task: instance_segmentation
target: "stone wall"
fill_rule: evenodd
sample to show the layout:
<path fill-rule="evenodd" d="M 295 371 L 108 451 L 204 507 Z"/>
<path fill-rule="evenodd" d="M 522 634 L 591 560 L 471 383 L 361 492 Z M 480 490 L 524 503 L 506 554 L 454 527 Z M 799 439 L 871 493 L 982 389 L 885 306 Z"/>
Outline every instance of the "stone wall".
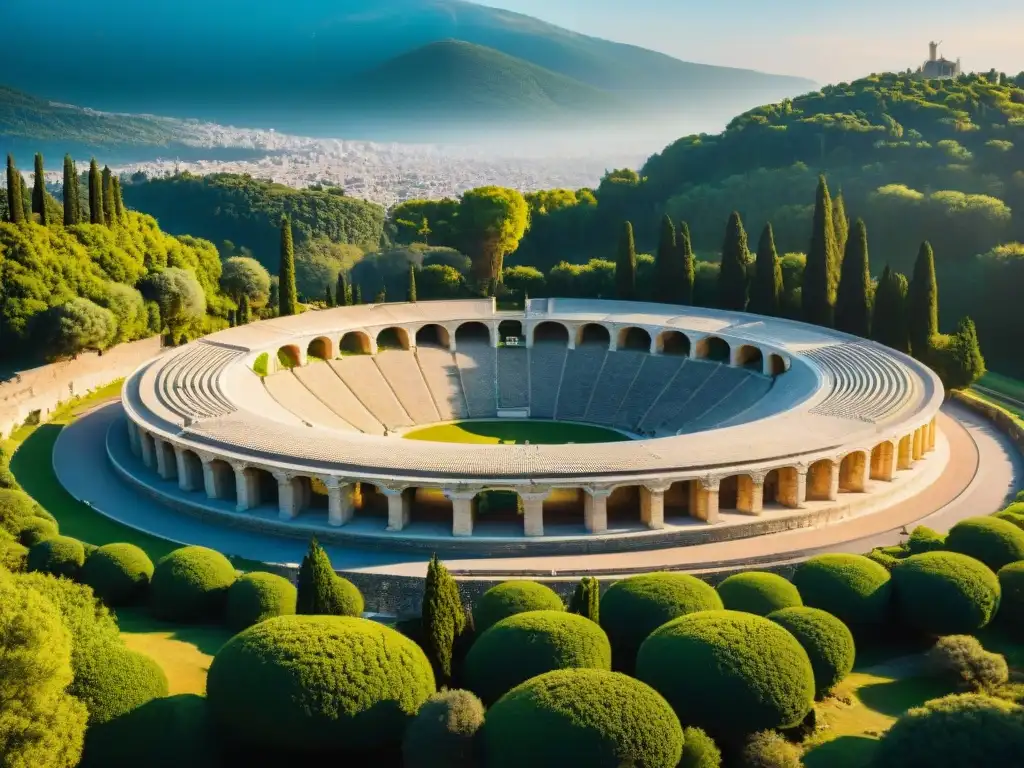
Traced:
<path fill-rule="evenodd" d="M 93 352 L 83 353 L 76 358 L 14 373 L 0 383 L 0 435 L 6 436 L 36 414 L 42 422 L 61 403 L 127 376 L 141 364 L 161 352 L 161 337 L 154 337 L 116 346 L 101 354 Z"/>
<path fill-rule="evenodd" d="M 984 417 L 992 423 L 1011 440 L 1018 452 L 1024 455 L 1024 432 L 1019 423 L 1012 418 L 1008 413 L 986 402 L 964 395 L 959 392 L 952 392 L 952 399 L 976 413 Z"/>

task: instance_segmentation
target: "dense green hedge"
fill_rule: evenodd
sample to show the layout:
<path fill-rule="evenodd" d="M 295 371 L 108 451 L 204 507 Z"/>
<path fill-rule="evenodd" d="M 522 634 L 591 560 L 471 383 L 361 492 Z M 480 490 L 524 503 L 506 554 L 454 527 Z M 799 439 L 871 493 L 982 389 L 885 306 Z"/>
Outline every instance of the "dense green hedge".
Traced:
<path fill-rule="evenodd" d="M 731 575 L 718 585 L 717 590 L 726 609 L 751 613 L 762 616 L 784 608 L 802 605 L 802 599 L 797 589 L 790 581 L 774 573 L 760 572 L 745 572 Z"/>
<path fill-rule="evenodd" d="M 884 567 L 864 556 L 849 554 L 826 554 L 813 557 L 800 565 L 795 572 L 793 580 L 806 605 L 827 611 L 846 623 L 855 634 L 860 630 L 866 630 L 882 624 L 887 616 L 890 599 L 890 572 Z"/>
<path fill-rule="evenodd" d="M 1011 506 L 1011 508 L 995 513 L 992 517 L 1010 522 L 1018 528 L 1024 529 L 1024 504 L 1018 502 Z"/>
<path fill-rule="evenodd" d="M 296 587 L 283 577 L 265 572 L 251 572 L 243 575 L 236 580 L 228 590 L 227 598 L 226 621 L 229 627 L 240 630 L 269 618 L 278 616 L 295 614 L 297 595 Z"/>
<path fill-rule="evenodd" d="M 908 538 L 906 548 L 910 555 L 919 554 L 924 552 L 941 550 L 945 548 L 946 540 L 945 536 L 925 526 L 917 526 L 911 532 Z"/>
<path fill-rule="evenodd" d="M 808 655 L 793 635 L 774 622 L 752 614 L 723 610 L 694 613 L 676 619 L 656 630 L 644 641 L 637 656 L 636 675 L 663 694 L 683 722 L 703 728 L 714 736 L 739 737 L 764 729 L 792 727 L 800 723 L 812 708 L 815 692 L 815 680 Z"/>
<path fill-rule="evenodd" d="M 26 522 L 37 514 L 38 506 L 32 498 L 22 491 L 17 489 L 0 488 L 0 528 L 17 537 Z"/>
<path fill-rule="evenodd" d="M 190 546 L 174 550 L 159 561 L 155 568 L 151 584 L 151 605 L 154 612 L 159 618 L 172 621 L 197 621 L 219 617 L 223 609 L 227 591 L 237 576 L 235 569 L 224 555 L 211 549 L 195 546 Z"/>
<path fill-rule="evenodd" d="M 100 547 L 89 555 L 81 571 L 80 580 L 93 588 L 94 592 L 109 605 L 117 607 L 131 604 L 142 598 L 147 592 L 155 568 L 148 555 L 139 547 L 126 543 L 112 543 Z"/>
<path fill-rule="evenodd" d="M 702 729 L 694 727 L 686 727 L 683 732 L 684 736 L 684 742 L 682 756 L 679 763 L 678 768 L 720 768 L 722 761 L 721 752 L 713 740 Z"/>
<path fill-rule="evenodd" d="M 18 535 L 18 539 L 25 547 L 31 547 L 43 540 L 57 536 L 59 532 L 58 526 L 54 523 L 46 519 L 39 517 L 31 517 L 24 522 Z"/>
<path fill-rule="evenodd" d="M 28 549 L 13 539 L 4 539 L 0 538 L 0 565 L 12 572 L 23 572 L 27 567 L 27 563 Z"/>
<path fill-rule="evenodd" d="M 485 720 L 485 711 L 482 703 L 473 693 L 463 690 L 447 690 L 432 695 L 423 705 L 406 730 L 403 740 L 403 768 L 474 768 L 477 764 L 476 737 Z"/>
<path fill-rule="evenodd" d="M 74 579 L 78 574 L 85 560 L 85 550 L 82 542 L 67 536 L 57 536 L 41 541 L 29 549 L 27 564 L 28 570 Z"/>
<path fill-rule="evenodd" d="M 1000 569 L 997 575 L 1001 590 L 1001 595 L 999 609 L 997 615 L 1001 624 L 1005 627 L 1018 639 L 1024 639 L 1024 561 L 1007 565 Z"/>
<path fill-rule="evenodd" d="M 933 768 L 970 766 L 987 767 L 1020 765 L 1024 749 L 1024 709 L 1010 702 L 979 694 L 951 695 L 927 702 L 924 706 L 908 710 L 882 737 L 872 763 L 873 768 Z"/>
<path fill-rule="evenodd" d="M 952 527 L 946 539 L 946 549 L 972 557 L 980 561 L 995 571 L 1010 563 L 1024 560 L 1024 531 L 1009 521 L 989 516 L 964 519 Z"/>
<path fill-rule="evenodd" d="M 398 746 L 409 720 L 436 689 L 432 669 L 423 651 L 412 641 L 392 629 L 365 619 L 330 616 L 283 616 L 265 620 L 237 634 L 217 654 L 208 672 L 207 695 L 214 717 L 231 739 L 246 747 L 304 751 L 333 750 L 361 751 Z"/>
<path fill-rule="evenodd" d="M 769 614 L 768 618 L 783 627 L 795 637 L 807 653 L 812 666 L 818 697 L 824 695 L 853 670 L 856 652 L 854 638 L 848 627 L 836 617 L 822 610 L 804 606 L 786 608 Z"/>
<path fill-rule="evenodd" d="M 605 768 L 632 766 L 647 768 L 677 768 L 683 744 L 682 729 L 677 718 L 665 700 L 654 690 L 637 680 L 619 673 L 590 669 L 569 669 L 549 672 L 534 678 L 513 689 L 488 710 L 482 732 L 487 768 L 564 768 L 569 765 Z"/>
<path fill-rule="evenodd" d="M 168 681 L 161 666 L 150 657 L 130 650 L 118 643 L 101 640 L 93 641 L 88 638 L 78 638 L 74 682 L 74 693 L 88 708 L 90 726 L 107 722 L 128 712 L 154 699 L 168 695 Z"/>
<path fill-rule="evenodd" d="M 560 597 L 546 585 L 524 580 L 514 580 L 497 585 L 487 590 L 473 605 L 472 612 L 476 633 L 482 633 L 499 621 L 513 615 L 529 611 L 548 610 L 564 610 L 564 605 Z"/>
<path fill-rule="evenodd" d="M 496 623 L 475 640 L 466 659 L 463 672 L 466 685 L 489 705 L 520 683 L 545 672 L 569 668 L 592 668 L 609 670 L 611 666 L 611 649 L 607 636 L 599 626 L 585 617 L 561 611 L 532 611 L 511 616 Z"/>
<path fill-rule="evenodd" d="M 671 573 L 652 573 L 631 577 L 615 583 L 605 593 L 600 602 L 600 623 L 610 640 L 616 665 L 620 668 L 631 669 L 635 660 L 637 650 L 650 633 L 667 622 L 680 616 L 698 611 L 722 609 L 722 601 L 715 589 L 701 580 L 687 574 Z"/>
<path fill-rule="evenodd" d="M 981 562 L 963 554 L 952 552 L 932 552 L 910 557 L 901 562 L 893 571 L 894 594 L 899 618 L 909 626 L 928 635 L 970 634 L 989 623 L 998 609 L 1000 597 L 999 581 L 994 573 Z"/>

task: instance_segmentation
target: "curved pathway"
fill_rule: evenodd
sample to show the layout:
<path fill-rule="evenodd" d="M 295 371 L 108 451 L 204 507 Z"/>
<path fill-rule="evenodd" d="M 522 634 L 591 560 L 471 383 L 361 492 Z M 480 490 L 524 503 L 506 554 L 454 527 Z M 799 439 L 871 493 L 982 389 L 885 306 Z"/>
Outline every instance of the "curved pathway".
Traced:
<path fill-rule="evenodd" d="M 960 405 L 947 402 L 939 425 L 950 445 L 950 462 L 939 480 L 889 510 L 821 527 L 711 544 L 657 550 L 608 554 L 447 560 L 448 567 L 462 578 L 526 575 L 569 578 L 584 572 L 612 575 L 660 567 L 696 571 L 712 571 L 748 563 L 786 562 L 824 551 L 865 552 L 875 546 L 899 543 L 901 527 L 925 524 L 944 531 L 962 518 L 994 512 L 1022 482 L 1024 467 L 1013 445 L 984 419 Z M 200 544 L 251 560 L 290 565 L 299 564 L 307 546 L 305 541 L 209 525 L 162 505 L 120 479 L 108 462 L 105 444 L 108 429 L 122 414 L 119 402 L 97 408 L 64 429 L 54 446 L 53 461 L 56 476 L 71 495 L 118 522 L 178 543 Z M 422 555 L 329 546 L 327 550 L 336 569 L 422 577 L 427 561 Z M 879 515 L 887 515 L 883 530 L 879 531 Z"/>

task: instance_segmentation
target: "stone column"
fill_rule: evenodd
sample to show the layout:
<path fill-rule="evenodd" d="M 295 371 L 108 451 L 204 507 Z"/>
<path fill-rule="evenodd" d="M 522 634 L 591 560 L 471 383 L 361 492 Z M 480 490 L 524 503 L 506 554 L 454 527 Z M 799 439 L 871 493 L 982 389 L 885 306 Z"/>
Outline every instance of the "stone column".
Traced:
<path fill-rule="evenodd" d="M 787 507 L 795 509 L 804 507 L 807 494 L 807 469 L 800 467 L 788 467 L 779 470 L 779 488 L 777 496 L 778 502 Z"/>
<path fill-rule="evenodd" d="M 567 346 L 568 350 L 576 350 L 576 341 L 577 335 L 579 331 L 579 327 L 571 327 L 567 326 L 568 334 L 568 342 Z"/>
<path fill-rule="evenodd" d="M 690 483 L 690 491 L 691 495 L 690 508 L 691 517 L 712 524 L 719 522 L 719 498 L 720 478 L 714 477 L 706 477 L 695 480 Z"/>
<path fill-rule="evenodd" d="M 594 534 L 601 534 L 606 532 L 608 527 L 607 514 L 607 502 L 612 492 L 607 489 L 585 489 L 584 504 L 584 511 L 585 525 L 587 532 Z"/>
<path fill-rule="evenodd" d="M 925 427 L 922 427 L 915 430 L 913 434 L 913 459 L 916 461 L 922 459 L 924 454 L 924 435 Z"/>
<path fill-rule="evenodd" d="M 741 513 L 758 516 L 763 513 L 764 486 L 766 474 L 762 473 L 754 473 L 746 475 L 740 475 L 738 479 L 737 500 L 737 511 Z"/>
<path fill-rule="evenodd" d="M 452 502 L 453 508 L 452 535 L 456 537 L 465 537 L 472 536 L 474 523 L 473 516 L 473 506 L 477 491 L 467 491 L 445 490 L 443 494 Z"/>
<path fill-rule="evenodd" d="M 401 532 L 409 523 L 411 515 L 411 493 L 406 493 L 407 489 L 396 489 L 380 487 L 380 491 L 388 499 L 388 521 L 387 532 Z"/>
<path fill-rule="evenodd" d="M 544 535 L 543 503 L 550 494 L 549 490 L 519 494 L 524 506 L 524 535 L 528 537 L 538 537 Z"/>
<path fill-rule="evenodd" d="M 144 465 L 151 470 L 154 467 L 155 461 L 154 439 L 147 433 L 143 432 L 140 427 L 139 433 L 139 437 L 141 456 Z"/>
<path fill-rule="evenodd" d="M 618 347 L 617 344 L 618 338 L 618 334 L 613 329 L 609 329 L 609 342 L 608 351 L 617 351 Z"/>
<path fill-rule="evenodd" d="M 279 511 L 279 517 L 283 520 L 291 520 L 296 518 L 302 509 L 302 493 L 299 478 L 286 473 L 273 473 L 278 483 Z"/>
<path fill-rule="evenodd" d="M 658 486 L 640 486 L 641 520 L 649 529 L 664 529 L 664 496 L 670 485 L 660 485 Z"/>
<path fill-rule="evenodd" d="M 352 495 L 352 485 L 341 478 L 330 476 L 321 478 L 328 490 L 329 511 L 328 516 L 328 524 L 334 526 L 342 526 L 350 522 L 354 515 L 354 505 Z"/>
<path fill-rule="evenodd" d="M 662 353 L 662 349 L 659 349 L 658 340 L 660 333 L 655 333 L 651 338 L 651 343 L 649 353 L 653 356 L 658 355 Z"/>
<path fill-rule="evenodd" d="M 935 450 L 937 437 L 937 419 L 933 418 L 929 424 L 927 435 L 928 435 L 926 451 L 930 452 Z"/>
<path fill-rule="evenodd" d="M 167 480 L 175 479 L 177 474 L 177 469 L 172 446 L 166 442 L 154 439 L 157 469 L 161 478 Z"/>
<path fill-rule="evenodd" d="M 871 463 L 868 459 L 866 452 L 857 451 L 844 458 L 840 465 L 840 490 L 846 492 L 862 493 L 866 491 L 871 472 Z"/>
<path fill-rule="evenodd" d="M 895 470 L 895 465 L 896 447 L 894 441 L 890 440 L 880 444 L 871 452 L 870 469 L 870 479 L 888 482 L 892 481 Z"/>
<path fill-rule="evenodd" d="M 126 423 L 131 452 L 137 457 L 141 457 L 142 453 L 140 442 L 139 428 L 135 423 L 129 420 Z"/>
<path fill-rule="evenodd" d="M 810 500 L 823 501 L 834 501 L 838 498 L 839 482 L 839 462 L 829 460 L 827 464 L 821 463 L 813 465 L 808 475 L 808 484 L 806 498 Z"/>
<path fill-rule="evenodd" d="M 186 450 L 179 447 L 175 446 L 175 451 L 177 471 L 180 489 L 186 492 L 193 492 L 199 490 L 202 485 L 202 480 L 195 471 L 195 467 L 194 463 L 189 461 Z"/>
<path fill-rule="evenodd" d="M 897 470 L 908 470 L 912 468 L 914 462 L 912 454 L 913 435 L 907 435 L 900 439 L 898 447 L 898 451 Z"/>

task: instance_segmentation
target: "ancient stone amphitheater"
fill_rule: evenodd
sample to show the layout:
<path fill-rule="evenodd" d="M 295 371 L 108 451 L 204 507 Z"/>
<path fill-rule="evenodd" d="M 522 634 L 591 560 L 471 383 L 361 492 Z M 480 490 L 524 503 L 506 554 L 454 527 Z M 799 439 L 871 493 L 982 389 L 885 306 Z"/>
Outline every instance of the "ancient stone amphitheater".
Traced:
<path fill-rule="evenodd" d="M 163 355 L 139 368 L 125 384 L 123 402 L 135 463 L 118 463 L 119 472 L 157 498 L 211 522 L 277 534 L 375 546 L 487 553 L 497 544 L 520 551 L 594 552 L 681 545 L 803 527 L 885 508 L 886 498 L 915 484 L 915 464 L 941 441 L 935 425 L 944 390 L 934 373 L 913 359 L 876 344 L 792 321 L 688 307 L 591 300 L 533 299 L 522 312 L 500 312 L 492 300 L 369 305 L 305 313 L 226 330 Z M 632 441 L 563 445 L 472 445 L 403 440 L 402 433 L 420 425 L 495 418 L 525 418 L 600 425 L 621 432 Z M 484 514 L 477 506 L 482 491 L 516 491 L 522 502 L 509 513 Z"/>

